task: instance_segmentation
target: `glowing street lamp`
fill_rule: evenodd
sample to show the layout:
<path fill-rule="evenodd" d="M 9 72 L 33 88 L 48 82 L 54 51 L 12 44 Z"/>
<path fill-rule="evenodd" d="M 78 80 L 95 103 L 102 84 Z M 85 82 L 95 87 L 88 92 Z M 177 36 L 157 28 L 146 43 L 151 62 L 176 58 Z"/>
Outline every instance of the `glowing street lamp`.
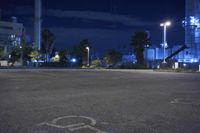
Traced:
<path fill-rule="evenodd" d="M 90 49 L 87 45 L 86 49 L 87 51 L 87 66 L 89 66 L 90 65 L 89 60 Z"/>
<path fill-rule="evenodd" d="M 165 49 L 167 45 L 166 36 L 167 27 L 171 25 L 171 22 L 170 21 L 166 21 L 166 22 L 160 24 L 160 26 L 164 28 L 163 37 L 163 63 L 166 63 L 165 58 Z"/>

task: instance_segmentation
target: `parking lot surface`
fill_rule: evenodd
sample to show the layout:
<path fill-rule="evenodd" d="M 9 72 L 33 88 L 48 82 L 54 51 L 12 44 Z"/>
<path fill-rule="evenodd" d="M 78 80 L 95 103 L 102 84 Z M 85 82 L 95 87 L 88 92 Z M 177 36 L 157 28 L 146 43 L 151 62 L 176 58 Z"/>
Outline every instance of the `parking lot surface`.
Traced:
<path fill-rule="evenodd" d="M 78 70 L 0 70 L 0 133 L 196 133 L 200 132 L 200 73 L 171 73 L 147 71 L 130 71 Z"/>

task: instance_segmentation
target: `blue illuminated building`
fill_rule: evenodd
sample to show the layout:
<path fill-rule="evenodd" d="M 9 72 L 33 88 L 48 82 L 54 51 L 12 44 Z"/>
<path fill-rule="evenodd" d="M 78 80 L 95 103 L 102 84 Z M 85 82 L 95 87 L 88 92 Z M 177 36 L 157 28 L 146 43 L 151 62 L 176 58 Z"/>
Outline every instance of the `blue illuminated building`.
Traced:
<path fill-rule="evenodd" d="M 185 19 L 183 22 L 183 25 L 185 29 L 185 44 L 186 44 L 188 48 L 187 47 L 184 51 L 183 57 L 178 60 L 185 62 L 188 62 L 186 61 L 194 62 L 198 62 L 200 59 L 200 0 L 186 0 L 186 4 Z"/>
<path fill-rule="evenodd" d="M 184 30 L 185 28 L 185 45 L 177 45 L 179 44 L 170 45 L 173 47 L 170 47 L 166 48 L 166 56 L 165 54 L 166 60 L 168 60 L 177 61 L 183 64 L 187 63 L 191 64 L 195 64 L 200 63 L 200 0 L 185 0 L 186 7 L 185 12 L 185 21 L 184 19 L 182 23 Z M 151 47 L 146 49 L 145 54 L 145 58 L 147 62 L 161 62 L 163 58 L 163 46 L 157 47 L 158 46 L 153 46 Z M 156 63 L 153 64 L 156 65 Z"/>

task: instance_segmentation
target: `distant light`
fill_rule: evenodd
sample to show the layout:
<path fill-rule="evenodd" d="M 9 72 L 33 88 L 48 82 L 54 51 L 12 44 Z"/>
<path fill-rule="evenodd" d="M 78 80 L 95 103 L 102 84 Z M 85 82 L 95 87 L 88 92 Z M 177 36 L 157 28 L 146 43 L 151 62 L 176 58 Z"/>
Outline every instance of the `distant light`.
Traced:
<path fill-rule="evenodd" d="M 12 35 L 10 36 L 13 41 L 15 39 L 15 35 Z"/>
<path fill-rule="evenodd" d="M 198 59 L 194 59 L 194 62 L 198 62 Z"/>
<path fill-rule="evenodd" d="M 59 58 L 60 56 L 59 55 L 55 55 L 55 58 Z"/>
<path fill-rule="evenodd" d="M 38 61 L 34 59 L 34 60 L 31 61 L 34 62 L 34 63 Z"/>
<path fill-rule="evenodd" d="M 182 62 L 182 60 L 180 59 L 178 59 L 178 62 Z"/>
<path fill-rule="evenodd" d="M 78 61 L 74 58 L 72 58 L 71 61 L 72 63 L 76 63 Z"/>
<path fill-rule="evenodd" d="M 183 64 L 184 67 L 188 66 L 186 65 L 188 64 Z"/>
<path fill-rule="evenodd" d="M 86 49 L 89 50 L 89 47 L 87 45 Z"/>
<path fill-rule="evenodd" d="M 60 58 L 60 56 L 58 52 L 55 52 L 55 56 L 52 58 L 54 62 L 59 62 Z"/>
<path fill-rule="evenodd" d="M 165 26 L 170 26 L 171 24 L 170 20 L 169 22 L 168 20 L 165 24 L 167 25 Z"/>
<path fill-rule="evenodd" d="M 200 23 L 199 19 L 195 18 L 194 16 L 190 16 L 190 25 L 194 25 L 195 26 L 200 27 Z"/>
<path fill-rule="evenodd" d="M 165 46 L 166 49 L 168 46 L 168 44 L 166 42 L 164 46 L 162 42 L 161 45 L 163 48 Z"/>
<path fill-rule="evenodd" d="M 43 60 L 39 60 L 37 61 L 36 59 L 36 62 L 42 62 L 40 63 L 45 62 Z"/>
<path fill-rule="evenodd" d="M 188 18 L 184 18 L 186 19 L 182 21 L 183 26 L 195 26 L 196 28 L 200 28 L 200 20 L 197 18 L 193 16 L 190 16 L 189 18 L 189 22 L 188 20 L 187 22 Z"/>
<path fill-rule="evenodd" d="M 161 27 L 166 26 L 170 26 L 171 24 L 171 22 L 169 21 L 164 22 L 166 23 L 161 23 L 160 25 Z"/>
<path fill-rule="evenodd" d="M 197 63 L 198 61 L 198 59 L 190 59 L 190 63 Z"/>

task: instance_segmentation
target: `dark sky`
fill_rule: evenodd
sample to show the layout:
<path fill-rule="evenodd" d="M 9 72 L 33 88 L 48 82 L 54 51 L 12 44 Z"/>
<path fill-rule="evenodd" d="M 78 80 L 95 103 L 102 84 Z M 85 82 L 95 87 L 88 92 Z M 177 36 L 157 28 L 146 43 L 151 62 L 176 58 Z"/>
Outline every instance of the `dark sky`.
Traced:
<path fill-rule="evenodd" d="M 184 0 L 43 0 L 43 19 L 42 23 L 44 28 L 48 28 L 56 35 L 56 40 L 55 47 L 60 48 L 65 48 L 70 45 L 79 43 L 83 39 L 88 38 L 92 43 L 95 51 L 104 51 L 110 48 L 117 48 L 124 45 L 129 46 L 131 37 L 135 31 L 149 31 L 151 35 L 152 40 L 152 44 L 159 45 L 162 41 L 162 28 L 159 26 L 162 21 L 168 20 L 172 21 L 172 26 L 168 28 L 168 45 L 183 44 L 184 42 L 184 30 L 182 27 L 181 21 L 184 19 L 184 14 L 185 4 Z M 2 10 L 2 16 L 3 20 L 8 20 L 12 16 L 18 17 L 18 21 L 24 24 L 26 28 L 28 33 L 32 34 L 33 20 L 33 10 L 34 0 L 0 0 L 0 7 Z"/>

